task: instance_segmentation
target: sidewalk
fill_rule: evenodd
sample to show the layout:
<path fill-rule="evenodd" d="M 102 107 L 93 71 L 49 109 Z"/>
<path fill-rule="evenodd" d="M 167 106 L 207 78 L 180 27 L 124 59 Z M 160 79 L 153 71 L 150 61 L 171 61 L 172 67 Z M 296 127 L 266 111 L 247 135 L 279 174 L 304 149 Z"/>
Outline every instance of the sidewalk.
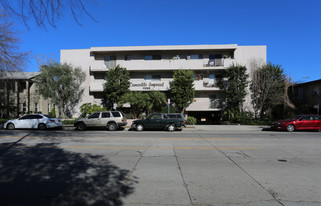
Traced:
<path fill-rule="evenodd" d="M 193 125 L 195 130 L 213 131 L 261 131 L 264 129 L 269 129 L 270 127 L 271 126 L 263 125 L 265 126 L 259 125 Z"/>
<path fill-rule="evenodd" d="M 183 130 L 190 130 L 209 131 L 261 131 L 265 129 L 269 129 L 270 127 L 271 126 L 253 125 L 255 126 L 251 125 L 188 125 L 185 127 L 183 127 Z M 74 125 L 63 125 L 63 130 L 73 130 L 75 129 Z M 128 125 L 124 127 L 125 129 L 126 130 L 130 129 L 130 125 Z"/>

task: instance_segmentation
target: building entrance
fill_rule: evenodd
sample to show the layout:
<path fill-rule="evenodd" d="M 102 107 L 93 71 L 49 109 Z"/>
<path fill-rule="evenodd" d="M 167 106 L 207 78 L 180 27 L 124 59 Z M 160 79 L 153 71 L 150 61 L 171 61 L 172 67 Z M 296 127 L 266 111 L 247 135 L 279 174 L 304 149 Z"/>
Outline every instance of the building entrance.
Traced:
<path fill-rule="evenodd" d="M 221 111 L 189 111 L 188 114 L 188 116 L 191 116 L 196 118 L 197 120 L 197 124 L 200 125 L 207 125 L 220 124 L 221 120 Z"/>

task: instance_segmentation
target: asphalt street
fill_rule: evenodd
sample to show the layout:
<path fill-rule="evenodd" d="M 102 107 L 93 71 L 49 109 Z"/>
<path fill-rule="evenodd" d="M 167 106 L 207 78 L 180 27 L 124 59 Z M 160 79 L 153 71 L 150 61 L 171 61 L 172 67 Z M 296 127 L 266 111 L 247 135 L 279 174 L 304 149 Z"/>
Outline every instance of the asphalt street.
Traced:
<path fill-rule="evenodd" d="M 102 130 L 90 130 L 81 132 L 70 130 L 50 130 L 46 131 L 28 130 L 0 130 L 0 205 L 143 205 L 194 205 L 237 206 L 241 205 L 256 206 L 294 206 L 305 205 L 312 206 L 321 205 L 321 132 L 295 132 L 291 133 L 270 131 L 260 127 L 230 127 L 211 129 L 201 127 L 184 129 L 176 132 L 154 131 L 148 131 L 138 132 L 125 130 L 113 132 Z"/>

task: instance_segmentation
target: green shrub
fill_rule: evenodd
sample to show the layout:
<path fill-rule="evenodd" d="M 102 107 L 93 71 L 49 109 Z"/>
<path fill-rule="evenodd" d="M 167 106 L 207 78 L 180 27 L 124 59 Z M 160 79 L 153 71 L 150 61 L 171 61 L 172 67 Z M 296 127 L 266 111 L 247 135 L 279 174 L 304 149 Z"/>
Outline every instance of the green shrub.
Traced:
<path fill-rule="evenodd" d="M 0 119 L 0 124 L 2 124 L 6 122 L 8 120 L 6 119 Z"/>
<path fill-rule="evenodd" d="M 163 113 L 168 113 L 168 107 L 166 106 L 167 107 L 162 107 L 160 112 Z M 176 113 L 176 108 L 172 106 L 170 106 L 170 110 L 169 113 Z"/>
<path fill-rule="evenodd" d="M 81 117 L 85 117 L 89 114 L 91 114 L 97 112 L 103 111 L 107 111 L 107 108 L 105 107 L 94 104 L 93 105 L 90 103 L 86 103 L 84 104 L 80 107 Z"/>
<path fill-rule="evenodd" d="M 52 108 L 50 114 L 51 117 L 56 118 L 56 113 L 55 108 Z"/>
<path fill-rule="evenodd" d="M 189 116 L 187 118 L 187 124 L 190 125 L 195 125 L 197 121 L 195 117 Z"/>
<path fill-rule="evenodd" d="M 76 120 L 72 119 L 68 119 L 66 120 L 62 120 L 62 122 L 64 125 L 69 124 L 74 124 L 74 121 Z"/>
<path fill-rule="evenodd" d="M 125 114 L 128 120 L 129 119 L 134 119 L 135 118 L 133 114 L 131 113 L 127 114 Z"/>
<path fill-rule="evenodd" d="M 258 119 L 254 118 L 254 114 L 251 112 L 236 112 L 234 113 L 230 111 L 229 110 L 230 122 L 234 123 L 238 123 L 242 125 L 269 125 L 271 124 L 271 120 L 267 119 Z"/>

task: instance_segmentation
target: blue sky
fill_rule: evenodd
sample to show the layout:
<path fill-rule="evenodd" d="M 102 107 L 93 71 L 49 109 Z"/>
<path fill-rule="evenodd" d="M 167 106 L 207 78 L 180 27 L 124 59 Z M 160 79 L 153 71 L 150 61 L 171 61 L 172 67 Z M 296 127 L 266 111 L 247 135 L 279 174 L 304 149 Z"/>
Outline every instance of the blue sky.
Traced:
<path fill-rule="evenodd" d="M 282 65 L 286 74 L 291 77 L 293 81 L 303 82 L 321 79 L 321 0 L 230 0 L 226 1 L 220 0 L 164 0 L 160 1 L 146 0 L 87 0 L 86 6 L 97 22 L 92 21 L 88 16 L 84 15 L 78 19 L 83 26 L 77 25 L 68 9 L 64 13 L 64 17 L 58 20 L 56 28 L 47 27 L 47 30 L 37 27 L 29 20 L 29 31 L 20 20 L 14 19 L 15 26 L 19 33 L 21 41 L 20 48 L 24 51 L 31 51 L 33 57 L 42 56 L 54 56 L 59 61 L 60 49 L 78 49 L 105 46 L 132 46 L 155 45 L 183 45 L 216 44 L 261 45 L 267 45 L 267 59 L 274 64 Z M 31 60 L 25 71 L 39 71 L 35 60 Z"/>

